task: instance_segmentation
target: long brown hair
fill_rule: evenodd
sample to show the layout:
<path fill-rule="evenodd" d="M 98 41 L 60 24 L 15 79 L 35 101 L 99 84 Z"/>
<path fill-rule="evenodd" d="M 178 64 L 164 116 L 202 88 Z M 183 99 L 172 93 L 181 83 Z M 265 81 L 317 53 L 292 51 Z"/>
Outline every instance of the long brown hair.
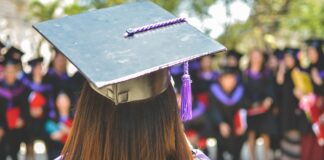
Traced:
<path fill-rule="evenodd" d="M 148 100 L 127 103 L 115 106 L 110 100 L 94 91 L 87 83 L 83 89 L 76 111 L 76 114 L 72 130 L 67 142 L 64 147 L 62 154 L 65 160 L 156 160 L 192 160 L 193 158 L 185 137 L 179 116 L 175 93 L 171 85 L 168 89 L 161 94 Z"/>

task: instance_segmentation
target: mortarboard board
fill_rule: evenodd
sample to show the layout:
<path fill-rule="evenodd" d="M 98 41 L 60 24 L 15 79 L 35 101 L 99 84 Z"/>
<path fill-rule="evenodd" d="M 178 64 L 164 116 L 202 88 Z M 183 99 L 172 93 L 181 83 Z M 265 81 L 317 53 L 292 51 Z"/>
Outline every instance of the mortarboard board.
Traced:
<path fill-rule="evenodd" d="M 309 39 L 305 41 L 306 44 L 311 47 L 317 48 L 321 48 L 323 44 L 323 40 L 321 39 Z"/>
<path fill-rule="evenodd" d="M 94 90 L 113 101 L 116 105 L 129 102 L 148 99 L 163 92 L 170 83 L 170 79 L 168 69 L 169 67 L 196 59 L 202 56 L 224 51 L 225 47 L 202 33 L 190 25 L 182 18 L 177 18 L 169 12 L 150 2 L 137 2 L 70 16 L 64 18 L 47 21 L 34 25 L 34 28 L 67 57 L 79 70 L 87 79 Z M 189 70 L 186 64 L 184 69 Z"/>
<path fill-rule="evenodd" d="M 6 59 L 10 60 L 8 59 L 14 60 L 20 63 L 21 63 L 21 58 L 24 54 L 23 52 L 15 47 L 13 47 L 13 46 L 9 48 L 5 55 L 5 59 Z"/>
<path fill-rule="evenodd" d="M 33 59 L 28 61 L 28 64 L 32 67 L 34 67 L 36 64 L 44 62 L 43 61 L 43 57 L 38 57 Z"/>

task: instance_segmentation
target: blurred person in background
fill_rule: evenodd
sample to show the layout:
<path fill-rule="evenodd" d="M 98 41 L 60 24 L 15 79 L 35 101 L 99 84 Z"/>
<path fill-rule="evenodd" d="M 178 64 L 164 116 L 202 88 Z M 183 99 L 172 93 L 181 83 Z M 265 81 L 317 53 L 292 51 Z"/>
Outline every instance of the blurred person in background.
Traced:
<path fill-rule="evenodd" d="M 217 82 L 212 84 L 210 88 L 209 99 L 209 106 L 207 112 L 213 127 L 214 128 L 217 141 L 218 155 L 218 159 L 223 160 L 230 159 L 239 160 L 240 158 L 241 149 L 245 139 L 244 136 L 246 129 L 246 110 L 244 109 L 247 105 L 245 91 L 244 86 L 238 81 L 237 77 L 239 73 L 236 68 L 224 66 L 220 75 Z"/>
<path fill-rule="evenodd" d="M 307 55 L 310 62 L 311 63 L 308 69 L 312 84 L 314 89 L 314 93 L 316 96 L 316 103 L 314 107 L 318 109 L 316 114 L 320 115 L 319 120 L 320 125 L 324 126 L 324 57 L 322 48 L 323 44 L 323 39 L 310 39 L 306 41 L 307 46 Z M 302 149 L 301 158 L 302 160 L 317 159 L 324 159 L 324 145 L 320 146 L 317 138 L 314 132 L 314 122 L 312 122 L 313 126 L 313 130 L 308 130 L 308 133 L 302 137 Z M 316 119 L 313 117 L 310 118 L 314 121 Z M 323 127 L 320 132 L 324 132 Z"/>
<path fill-rule="evenodd" d="M 63 55 L 61 52 L 56 49 L 54 49 L 55 51 L 55 55 L 53 60 L 50 65 L 46 76 L 49 78 L 52 84 L 54 89 L 53 91 L 55 96 L 62 90 L 66 90 L 70 92 L 71 91 L 73 86 L 71 82 L 71 78 L 69 76 L 67 72 L 67 60 Z"/>
<path fill-rule="evenodd" d="M 11 55 L 7 55 L 5 61 L 4 79 L 0 83 L 0 99 L 1 115 L 0 117 L 4 117 L 5 121 L 2 125 L 4 125 L 2 129 L 2 147 L 4 147 L 6 153 L 3 157 L 9 156 L 12 160 L 17 160 L 21 142 L 24 140 L 24 135 L 26 120 L 28 116 L 28 106 L 26 90 L 25 86 L 17 78 L 17 74 L 19 70 L 19 66 L 21 62 L 20 59 L 16 59 Z M 6 54 L 13 54 L 10 52 Z"/>
<path fill-rule="evenodd" d="M 72 119 L 71 104 L 72 104 L 70 95 L 66 92 L 64 91 L 60 91 L 57 96 L 55 101 L 57 113 L 56 117 L 48 119 L 46 122 L 45 126 L 46 132 L 49 136 L 49 139 L 47 143 L 48 152 L 48 158 L 50 159 L 54 159 L 59 156 L 64 145 L 70 132 L 72 125 Z"/>
<path fill-rule="evenodd" d="M 226 61 L 225 59 L 226 66 L 230 67 L 237 70 L 239 74 L 237 75 L 241 76 L 240 64 L 240 60 L 242 56 L 243 55 L 235 50 L 229 50 L 226 54 Z"/>
<path fill-rule="evenodd" d="M 280 121 L 279 110 L 281 103 L 281 94 L 280 86 L 276 82 L 277 74 L 279 67 L 280 64 L 284 63 L 283 60 L 284 54 L 283 50 L 279 49 L 275 49 L 272 53 L 267 55 L 267 68 L 270 70 L 272 79 L 271 81 L 273 86 L 274 86 L 275 100 L 272 108 L 272 112 L 276 126 L 276 132 L 272 135 L 270 135 L 271 144 L 271 148 L 273 151 L 274 159 L 280 159 L 280 142 L 281 138 L 280 133 Z"/>
<path fill-rule="evenodd" d="M 211 137 L 210 128 L 210 122 L 209 122 L 206 114 L 206 110 L 208 106 L 208 94 L 210 85 L 216 81 L 218 74 L 212 67 L 213 56 L 211 55 L 200 58 L 200 66 L 197 72 L 197 78 L 194 83 L 194 87 L 196 92 L 194 95 L 193 110 L 192 115 L 193 119 L 185 123 L 187 135 L 191 143 L 194 147 L 198 147 L 206 152 L 206 138 Z"/>
<path fill-rule="evenodd" d="M 4 48 L 6 47 L 5 44 L 3 44 L 0 40 L 0 80 L 2 80 L 4 76 L 4 55 L 3 57 Z"/>
<path fill-rule="evenodd" d="M 300 91 L 298 87 L 294 83 L 293 72 L 302 72 L 300 66 L 298 57 L 299 49 L 293 48 L 286 48 L 284 51 L 283 63 L 280 63 L 276 79 L 277 84 L 280 86 L 281 95 L 280 102 L 280 123 L 281 129 L 280 129 L 282 137 L 281 143 L 282 159 L 300 159 L 301 150 L 300 145 L 300 139 L 302 132 L 306 132 L 307 128 L 307 123 L 305 123 L 306 118 L 304 113 L 299 107 L 298 102 L 299 104 Z"/>
<path fill-rule="evenodd" d="M 26 123 L 27 133 L 27 143 L 26 141 L 27 149 L 27 159 L 35 159 L 33 147 L 35 140 L 42 140 L 45 142 L 46 133 L 45 135 L 45 122 L 48 115 L 48 111 L 53 103 L 50 103 L 50 99 L 53 97 L 52 92 L 53 88 L 49 81 L 48 77 L 44 76 L 43 63 L 42 65 L 43 59 L 42 57 L 38 57 L 28 61 L 28 63 L 32 69 L 31 73 L 26 76 L 22 81 L 28 89 L 29 114 L 28 119 Z"/>
<path fill-rule="evenodd" d="M 263 140 L 264 144 L 263 147 L 263 158 L 261 159 L 267 160 L 269 159 L 270 141 L 270 135 L 274 134 L 276 127 L 275 121 L 270 108 L 272 107 L 274 99 L 274 92 L 271 80 L 272 78 L 270 72 L 265 65 L 265 61 L 263 53 L 259 49 L 255 49 L 250 52 L 249 59 L 249 63 L 248 68 L 244 71 L 243 76 L 243 80 L 246 90 L 247 97 L 249 101 L 248 118 L 247 117 L 248 129 L 248 140 L 250 155 L 251 160 L 256 160 L 256 153 L 255 149 L 256 143 L 256 138 L 260 136 Z"/>
<path fill-rule="evenodd" d="M 4 57 L 6 59 L 11 58 L 9 59 L 13 59 L 20 62 L 16 64 L 17 66 L 17 78 L 18 80 L 22 80 L 26 75 L 23 69 L 22 62 L 21 60 L 23 55 L 24 55 L 24 52 L 23 52 L 19 49 L 13 46 L 11 46 L 6 53 Z"/>

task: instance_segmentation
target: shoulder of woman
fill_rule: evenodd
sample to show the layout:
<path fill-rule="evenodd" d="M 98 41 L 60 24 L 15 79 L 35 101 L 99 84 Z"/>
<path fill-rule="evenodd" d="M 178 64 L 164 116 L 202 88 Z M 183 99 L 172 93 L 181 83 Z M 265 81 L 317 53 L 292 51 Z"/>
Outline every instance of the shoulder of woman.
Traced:
<path fill-rule="evenodd" d="M 192 152 L 194 160 L 210 160 L 210 158 L 206 156 L 203 152 L 197 149 L 192 149 Z"/>

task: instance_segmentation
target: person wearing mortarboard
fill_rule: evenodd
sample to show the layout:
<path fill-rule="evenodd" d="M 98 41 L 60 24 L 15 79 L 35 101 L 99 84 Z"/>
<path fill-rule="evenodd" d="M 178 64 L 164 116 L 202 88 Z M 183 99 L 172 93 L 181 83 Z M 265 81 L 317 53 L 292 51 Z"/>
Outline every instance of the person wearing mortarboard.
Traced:
<path fill-rule="evenodd" d="M 246 123 L 246 114 L 247 100 L 244 87 L 237 78 L 238 73 L 237 68 L 233 67 L 223 66 L 220 73 L 216 83 L 213 83 L 210 88 L 209 97 L 209 104 L 207 112 L 209 118 L 212 123 L 213 129 L 217 133 L 215 133 L 217 141 L 218 154 L 217 159 L 223 160 L 224 159 L 230 159 L 239 160 L 241 153 L 241 149 L 245 140 L 244 136 L 247 128 Z"/>
<path fill-rule="evenodd" d="M 28 106 L 27 100 L 27 96 L 25 86 L 17 78 L 18 67 L 17 65 L 20 61 L 11 57 L 6 57 L 5 61 L 5 65 L 4 78 L 0 83 L 0 105 L 1 111 L 0 113 L 3 118 L 2 120 L 5 120 L 5 124 L 3 128 L 5 133 L 2 139 L 4 142 L 3 146 L 8 149 L 6 155 L 10 157 L 14 160 L 18 159 L 18 153 L 20 149 L 20 144 L 24 139 L 24 133 L 26 121 L 28 114 L 27 106 Z"/>
<path fill-rule="evenodd" d="M 18 80 L 22 80 L 26 75 L 24 71 L 23 72 L 22 64 L 22 60 L 21 62 L 22 57 L 24 54 L 24 52 L 23 52 L 19 49 L 13 46 L 11 47 L 10 47 L 4 56 L 5 59 L 8 58 L 16 60 L 18 63 L 16 64 L 18 68 L 17 77 Z"/>
<path fill-rule="evenodd" d="M 137 160 L 166 159 L 205 160 L 209 158 L 192 147 L 186 139 L 182 125 L 180 120 L 189 121 L 192 115 L 191 108 L 191 88 L 188 61 L 207 55 L 227 50 L 222 45 L 207 37 L 199 31 L 188 24 L 184 18 L 178 18 L 150 2 L 139 2 L 100 10 L 36 24 L 34 27 L 68 58 L 88 80 L 83 89 L 79 100 L 71 132 L 59 159 L 112 159 Z M 169 66 L 184 63 L 184 74 L 182 78 L 181 105 L 180 112 L 177 103 L 175 93 L 170 81 Z M 125 11 L 132 14 L 125 15 Z"/>
<path fill-rule="evenodd" d="M 70 94 L 72 91 L 73 85 L 70 77 L 67 72 L 67 60 L 64 56 L 59 50 L 55 48 L 55 55 L 53 60 L 50 65 L 46 75 L 49 79 L 53 87 L 54 96 L 56 96 L 61 90 L 65 90 L 69 92 Z"/>
<path fill-rule="evenodd" d="M 285 50 L 281 49 L 277 48 L 278 49 L 274 49 L 272 53 L 268 54 L 266 60 L 266 65 L 270 72 L 272 79 L 271 81 L 274 89 L 275 96 L 275 100 L 272 109 L 273 117 L 275 121 L 276 127 L 278 129 L 276 133 L 275 133 L 270 136 L 272 153 L 275 156 L 274 159 L 280 159 L 280 149 L 280 141 L 281 139 L 280 134 L 281 136 L 279 129 L 280 129 L 279 124 L 279 110 L 281 102 L 281 92 L 280 87 L 276 82 L 277 73 L 280 65 L 281 64 L 283 63 L 284 51 Z"/>
<path fill-rule="evenodd" d="M 21 81 L 26 87 L 28 92 L 29 112 L 28 119 L 26 123 L 27 138 L 26 142 L 27 148 L 27 152 L 26 154 L 27 158 L 31 158 L 34 159 L 35 157 L 33 149 L 33 145 L 35 140 L 41 140 L 45 141 L 46 135 L 44 131 L 45 125 L 45 121 L 49 116 L 50 112 L 55 112 L 54 100 L 53 93 L 53 87 L 50 83 L 48 77 L 44 76 L 43 61 L 43 57 L 38 57 L 28 61 L 28 65 L 31 67 L 31 73 L 25 76 Z"/>
<path fill-rule="evenodd" d="M 300 67 L 299 58 L 300 50 L 296 48 L 285 48 L 283 52 L 284 52 L 283 61 L 280 65 L 278 71 L 276 79 L 277 84 L 279 85 L 281 94 L 279 107 L 280 125 L 280 130 L 282 138 L 281 142 L 282 158 L 295 159 L 299 159 L 301 155 L 302 151 L 300 146 L 301 142 L 302 133 L 307 132 L 308 128 L 307 121 L 304 113 L 299 107 L 299 100 L 301 91 L 296 82 L 296 74 L 303 73 Z"/>
<path fill-rule="evenodd" d="M 276 127 L 272 112 L 272 108 L 274 100 L 274 92 L 272 84 L 272 78 L 270 72 L 266 67 L 265 62 L 264 55 L 261 51 L 257 49 L 253 49 L 250 53 L 249 58 L 249 63 L 247 68 L 242 75 L 242 79 L 246 89 L 246 92 L 249 103 L 248 110 L 248 116 L 247 120 L 248 126 L 248 132 L 247 130 L 250 158 L 251 160 L 255 160 L 256 158 L 255 148 L 256 144 L 256 138 L 260 136 L 264 141 L 263 151 L 264 151 L 263 159 L 267 160 L 269 158 L 270 140 L 270 136 L 276 132 Z"/>
<path fill-rule="evenodd" d="M 226 55 L 226 65 L 230 67 L 235 68 L 239 70 L 240 60 L 242 56 L 243 55 L 235 50 L 229 50 Z"/>
<path fill-rule="evenodd" d="M 199 70 L 193 74 L 197 74 L 196 78 L 193 82 L 193 115 L 191 120 L 185 124 L 186 129 L 186 133 L 190 133 L 191 137 L 187 134 L 188 138 L 193 146 L 196 146 L 203 150 L 207 150 L 206 141 L 207 138 L 212 135 L 210 132 L 210 123 L 205 112 L 207 108 L 208 104 L 208 94 L 210 85 L 216 81 L 218 74 L 212 67 L 213 55 L 205 56 L 199 59 L 200 65 Z"/>
<path fill-rule="evenodd" d="M 307 55 L 310 62 L 310 65 L 308 69 L 312 85 L 313 85 L 313 91 L 315 99 L 316 104 L 312 107 L 316 109 L 316 111 L 314 111 L 310 119 L 312 124 L 312 130 L 308 130 L 309 132 L 303 136 L 302 143 L 302 149 L 301 158 L 302 160 L 311 159 L 324 159 L 324 148 L 323 137 L 317 136 L 324 133 L 324 104 L 323 106 L 324 99 L 324 61 L 323 48 L 322 50 L 323 44 L 323 39 L 310 39 L 305 41 L 307 45 Z M 316 129 L 318 125 L 320 129 Z M 313 115 L 319 115 L 318 116 Z"/>
<path fill-rule="evenodd" d="M 46 144 L 48 157 L 50 159 L 55 159 L 61 152 L 65 143 L 66 143 L 69 134 L 71 129 L 73 120 L 72 103 L 72 99 L 71 94 L 66 91 L 62 90 L 58 93 L 58 94 L 55 99 L 55 107 L 56 115 L 57 116 L 46 119 L 45 125 L 45 129 L 46 133 L 48 136 L 46 140 Z"/>

